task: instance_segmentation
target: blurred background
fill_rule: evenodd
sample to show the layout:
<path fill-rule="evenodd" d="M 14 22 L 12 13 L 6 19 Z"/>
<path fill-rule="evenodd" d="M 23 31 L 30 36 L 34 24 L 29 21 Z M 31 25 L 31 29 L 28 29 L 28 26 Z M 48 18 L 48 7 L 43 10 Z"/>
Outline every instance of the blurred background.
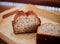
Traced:
<path fill-rule="evenodd" d="M 41 5 L 52 6 L 56 7 L 60 7 L 60 0 L 0 0 L 1 1 L 13 2 L 24 3 L 28 3 Z"/>

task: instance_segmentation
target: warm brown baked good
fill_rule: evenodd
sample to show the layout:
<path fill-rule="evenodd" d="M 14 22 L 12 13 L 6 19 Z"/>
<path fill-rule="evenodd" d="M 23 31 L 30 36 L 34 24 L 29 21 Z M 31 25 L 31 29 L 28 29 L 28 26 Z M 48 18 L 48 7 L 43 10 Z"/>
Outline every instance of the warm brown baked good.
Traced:
<path fill-rule="evenodd" d="M 49 23 L 48 23 L 41 25 L 38 29 L 36 39 L 37 44 L 60 44 L 60 25 L 53 24 Z"/>
<path fill-rule="evenodd" d="M 29 11 L 25 13 L 26 12 L 20 11 L 15 15 L 14 20 L 12 23 L 13 25 L 13 30 L 15 34 L 22 33 L 27 33 L 36 32 L 38 27 L 41 23 L 40 18 L 38 18 L 38 17 L 33 11 Z"/>

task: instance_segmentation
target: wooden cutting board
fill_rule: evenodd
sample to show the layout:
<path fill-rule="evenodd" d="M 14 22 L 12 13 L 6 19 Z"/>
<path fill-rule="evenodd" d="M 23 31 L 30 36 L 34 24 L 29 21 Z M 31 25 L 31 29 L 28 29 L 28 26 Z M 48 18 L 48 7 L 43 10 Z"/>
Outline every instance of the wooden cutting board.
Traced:
<path fill-rule="evenodd" d="M 28 34 L 23 34 L 15 35 L 13 32 L 12 21 L 14 17 L 14 15 L 13 15 L 9 17 L 5 19 L 4 19 L 2 23 L 0 23 L 0 38 L 7 42 L 9 44 L 36 44 L 36 33 L 28 33 L 30 34 L 26 33 Z M 38 15 L 40 17 L 42 25 L 44 23 L 52 23 L 56 24 L 56 22 L 54 22 L 48 19 Z"/>

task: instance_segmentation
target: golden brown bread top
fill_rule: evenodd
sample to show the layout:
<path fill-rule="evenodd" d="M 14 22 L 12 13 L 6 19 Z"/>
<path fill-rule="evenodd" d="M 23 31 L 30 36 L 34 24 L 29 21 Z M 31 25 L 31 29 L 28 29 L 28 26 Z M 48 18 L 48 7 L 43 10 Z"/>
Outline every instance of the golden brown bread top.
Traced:
<path fill-rule="evenodd" d="M 37 14 L 32 11 L 29 11 L 25 13 L 24 11 L 20 11 L 15 15 L 14 19 L 14 23 L 18 17 L 21 16 L 27 16 L 27 18 L 30 14 L 31 15 L 35 16 L 38 20 L 40 23 L 41 21 L 40 22 L 40 18 L 37 17 L 39 16 L 35 15 Z"/>

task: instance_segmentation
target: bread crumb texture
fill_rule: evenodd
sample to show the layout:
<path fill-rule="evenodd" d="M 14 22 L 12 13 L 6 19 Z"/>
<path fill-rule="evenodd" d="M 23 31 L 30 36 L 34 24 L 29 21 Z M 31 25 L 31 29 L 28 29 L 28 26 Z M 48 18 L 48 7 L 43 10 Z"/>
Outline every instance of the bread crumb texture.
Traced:
<path fill-rule="evenodd" d="M 60 25 L 59 24 L 55 25 L 57 24 L 47 23 L 45 24 L 44 24 L 38 28 L 38 33 L 41 34 L 51 35 L 56 36 L 60 36 Z"/>

